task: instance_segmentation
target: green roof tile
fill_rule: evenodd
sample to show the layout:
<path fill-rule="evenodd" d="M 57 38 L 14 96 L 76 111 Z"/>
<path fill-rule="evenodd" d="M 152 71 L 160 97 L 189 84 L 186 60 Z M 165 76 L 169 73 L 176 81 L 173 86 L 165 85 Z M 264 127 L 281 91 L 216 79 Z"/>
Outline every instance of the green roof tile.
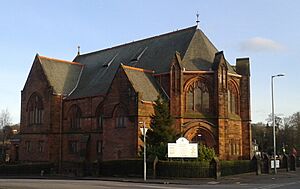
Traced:
<path fill-rule="evenodd" d="M 161 97 L 165 97 L 165 95 L 158 83 L 157 83 L 155 78 L 153 77 L 153 73 L 148 72 L 141 69 L 135 69 L 132 67 L 126 66 L 122 66 L 123 69 L 128 78 L 136 92 L 138 92 L 140 96 L 141 99 L 145 101 L 155 101 L 160 94 Z"/>
<path fill-rule="evenodd" d="M 59 94 L 63 94 L 67 95 L 70 94 L 75 87 L 79 79 L 80 73 L 83 67 L 83 65 L 77 63 L 71 62 L 40 56 L 38 56 L 39 59 L 46 76 L 55 93 Z"/>

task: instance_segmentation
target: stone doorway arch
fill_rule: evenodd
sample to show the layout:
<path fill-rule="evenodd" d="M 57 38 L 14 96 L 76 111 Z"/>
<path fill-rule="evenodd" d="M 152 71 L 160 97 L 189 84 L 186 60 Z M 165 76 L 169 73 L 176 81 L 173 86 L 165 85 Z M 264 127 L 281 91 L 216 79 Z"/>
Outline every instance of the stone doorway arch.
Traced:
<path fill-rule="evenodd" d="M 217 130 L 215 126 L 207 122 L 201 121 L 196 121 L 194 122 L 189 122 L 185 124 L 184 125 L 184 135 L 182 135 L 186 138 L 191 142 L 202 144 L 206 145 L 207 147 L 211 147 L 215 149 L 215 151 L 216 151 L 218 147 L 217 142 Z"/>

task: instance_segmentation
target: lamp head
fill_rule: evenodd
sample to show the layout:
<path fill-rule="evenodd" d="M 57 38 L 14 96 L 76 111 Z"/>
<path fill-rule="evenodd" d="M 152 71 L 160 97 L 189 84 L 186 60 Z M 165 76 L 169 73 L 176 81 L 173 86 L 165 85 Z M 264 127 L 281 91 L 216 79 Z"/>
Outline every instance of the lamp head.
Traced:
<path fill-rule="evenodd" d="M 278 74 L 277 77 L 279 77 L 286 76 L 284 74 Z"/>

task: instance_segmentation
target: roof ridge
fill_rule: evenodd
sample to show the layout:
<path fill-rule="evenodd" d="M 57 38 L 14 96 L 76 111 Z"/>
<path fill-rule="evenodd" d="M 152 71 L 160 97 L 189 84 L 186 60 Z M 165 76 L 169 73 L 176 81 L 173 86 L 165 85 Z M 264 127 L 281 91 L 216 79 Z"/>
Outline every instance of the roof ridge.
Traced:
<path fill-rule="evenodd" d="M 122 67 L 125 68 L 132 70 L 143 72 L 145 73 L 149 73 L 153 74 L 155 72 L 153 70 L 149 70 L 135 67 L 130 66 L 121 64 Z"/>
<path fill-rule="evenodd" d="M 100 50 L 87 53 L 79 55 L 80 56 L 76 56 L 74 60 L 78 57 L 79 57 L 92 54 L 101 52 L 117 48 L 124 46 L 130 45 L 136 43 L 148 40 L 157 38 L 165 36 L 176 33 L 181 32 L 192 29 L 198 30 L 197 27 L 198 26 L 193 26 L 191 27 L 190 27 L 174 31 L 150 37 L 145 38 L 138 40 L 122 44 L 117 45 L 109 48 L 105 48 Z"/>
<path fill-rule="evenodd" d="M 77 62 L 73 62 L 60 59 L 43 56 L 39 55 L 38 54 L 39 58 L 49 59 L 47 60 L 52 60 L 63 63 L 71 64 L 83 66 L 85 65 Z"/>

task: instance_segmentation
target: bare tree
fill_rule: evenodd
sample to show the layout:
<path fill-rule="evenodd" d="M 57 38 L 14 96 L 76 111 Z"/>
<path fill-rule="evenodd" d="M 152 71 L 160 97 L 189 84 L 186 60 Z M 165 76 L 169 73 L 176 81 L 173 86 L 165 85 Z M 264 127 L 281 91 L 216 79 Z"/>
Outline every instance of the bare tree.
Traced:
<path fill-rule="evenodd" d="M 276 115 L 274 116 L 275 120 L 275 125 L 277 131 L 278 129 L 284 127 L 284 118 L 281 118 L 280 115 Z M 267 119 L 266 120 L 271 126 L 273 121 L 272 117 L 272 114 L 269 114 Z"/>
<path fill-rule="evenodd" d="M 298 149 L 296 150 L 300 150 L 300 112 L 297 112 L 293 114 L 290 118 L 290 123 L 291 127 L 293 127 L 296 136 L 295 137 L 295 145 Z"/>
<path fill-rule="evenodd" d="M 5 149 L 6 147 L 5 142 L 6 138 L 7 140 L 8 128 L 10 128 L 11 120 L 10 114 L 8 110 L 9 109 L 4 109 L 6 110 L 2 110 L 0 114 L 0 127 L 2 130 L 1 136 L 2 135 L 1 156 L 2 161 L 5 161 L 6 154 Z"/>
<path fill-rule="evenodd" d="M 0 127 L 1 129 L 5 127 L 5 126 L 9 126 L 11 123 L 11 117 L 9 112 L 8 109 L 4 109 L 6 110 L 2 110 L 0 116 Z"/>

